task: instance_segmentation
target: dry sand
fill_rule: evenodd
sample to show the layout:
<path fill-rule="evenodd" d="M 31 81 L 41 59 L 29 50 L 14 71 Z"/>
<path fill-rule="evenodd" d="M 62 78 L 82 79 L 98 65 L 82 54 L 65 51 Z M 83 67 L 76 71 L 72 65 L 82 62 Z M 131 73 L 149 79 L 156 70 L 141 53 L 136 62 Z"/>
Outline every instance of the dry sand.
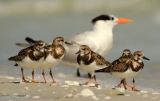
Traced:
<path fill-rule="evenodd" d="M 76 81 L 66 81 L 63 83 L 58 83 L 52 86 L 48 86 L 51 84 L 49 83 L 38 83 L 34 84 L 30 83 L 24 83 L 20 82 L 20 79 L 4 77 L 0 77 L 0 100 L 9 101 L 16 101 L 20 100 L 29 101 L 36 101 L 34 100 L 43 101 L 48 101 L 52 100 L 63 101 L 65 100 L 70 101 L 75 101 L 73 100 L 79 101 L 83 101 L 81 100 L 88 101 L 92 101 L 96 100 L 105 101 L 148 101 L 160 101 L 160 94 L 156 92 L 149 92 L 145 91 L 137 92 L 122 89 L 113 89 L 109 87 L 103 87 L 99 86 L 98 88 L 86 86 L 79 86 L 79 83 Z"/>

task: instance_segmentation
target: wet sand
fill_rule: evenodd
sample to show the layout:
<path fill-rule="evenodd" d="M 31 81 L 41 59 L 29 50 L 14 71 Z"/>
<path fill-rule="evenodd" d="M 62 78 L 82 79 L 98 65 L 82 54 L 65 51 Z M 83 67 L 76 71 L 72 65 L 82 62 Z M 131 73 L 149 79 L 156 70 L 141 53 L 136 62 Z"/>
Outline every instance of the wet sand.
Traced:
<path fill-rule="evenodd" d="M 50 83 L 42 83 L 44 82 L 38 83 L 34 83 L 36 84 L 30 83 L 23 83 L 19 78 L 5 77 L 0 77 L 0 99 L 3 100 L 8 101 L 21 100 L 28 101 L 32 101 L 39 100 L 37 101 L 45 100 L 47 101 L 52 100 L 65 101 L 63 100 L 71 101 L 75 100 L 80 101 L 84 100 L 88 101 L 93 100 L 107 101 L 105 100 L 114 101 L 116 100 L 121 101 L 153 101 L 160 101 L 160 93 L 156 92 L 151 92 L 145 91 L 137 92 L 129 90 L 124 90 L 123 88 L 115 89 L 108 87 L 99 86 L 98 88 L 86 86 L 79 86 L 79 82 L 75 81 L 66 81 L 63 83 L 56 82 L 58 83 L 49 87 Z"/>

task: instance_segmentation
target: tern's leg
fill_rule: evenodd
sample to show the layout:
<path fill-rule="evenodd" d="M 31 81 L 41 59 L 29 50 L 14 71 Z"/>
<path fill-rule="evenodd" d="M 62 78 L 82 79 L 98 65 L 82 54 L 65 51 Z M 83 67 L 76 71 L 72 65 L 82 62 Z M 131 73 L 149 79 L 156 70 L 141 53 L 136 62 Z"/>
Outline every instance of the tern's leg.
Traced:
<path fill-rule="evenodd" d="M 134 77 L 133 79 L 133 84 L 134 86 L 132 88 L 133 91 L 141 91 L 136 88 Z"/>
<path fill-rule="evenodd" d="M 77 68 L 77 73 L 76 73 L 79 78 L 81 76 L 79 70 L 79 68 Z"/>
<path fill-rule="evenodd" d="M 47 83 L 47 81 L 45 75 L 44 70 L 42 70 L 42 75 L 44 79 L 44 82 Z"/>
<path fill-rule="evenodd" d="M 25 80 L 23 69 L 24 68 L 21 68 L 22 78 L 22 82 L 24 82 L 28 83 L 30 81 Z"/>
<path fill-rule="evenodd" d="M 55 79 L 53 77 L 51 67 L 50 70 L 50 75 L 52 79 L 53 82 L 50 84 L 50 86 L 55 83 L 56 83 Z"/>
<path fill-rule="evenodd" d="M 89 73 L 88 72 L 88 77 L 91 78 L 91 74 Z"/>

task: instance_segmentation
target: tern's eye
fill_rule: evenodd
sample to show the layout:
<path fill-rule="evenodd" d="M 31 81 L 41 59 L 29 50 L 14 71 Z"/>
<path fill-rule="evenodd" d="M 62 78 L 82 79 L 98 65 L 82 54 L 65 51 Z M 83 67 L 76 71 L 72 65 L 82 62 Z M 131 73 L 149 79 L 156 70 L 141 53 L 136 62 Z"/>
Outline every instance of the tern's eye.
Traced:
<path fill-rule="evenodd" d="M 114 17 L 111 17 L 111 20 L 114 20 Z"/>

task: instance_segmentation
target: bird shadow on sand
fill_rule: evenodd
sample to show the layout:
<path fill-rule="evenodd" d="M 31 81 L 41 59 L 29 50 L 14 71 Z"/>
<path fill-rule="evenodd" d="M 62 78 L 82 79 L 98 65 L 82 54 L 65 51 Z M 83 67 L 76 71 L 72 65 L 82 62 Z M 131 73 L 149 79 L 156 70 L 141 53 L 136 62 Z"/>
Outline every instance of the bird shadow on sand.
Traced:
<path fill-rule="evenodd" d="M 0 82 L 0 84 L 10 83 L 17 84 L 39 84 L 40 83 L 45 84 L 45 82 L 38 82 L 34 83 L 30 82 L 26 82 L 14 81 L 10 81 L 6 82 Z"/>

